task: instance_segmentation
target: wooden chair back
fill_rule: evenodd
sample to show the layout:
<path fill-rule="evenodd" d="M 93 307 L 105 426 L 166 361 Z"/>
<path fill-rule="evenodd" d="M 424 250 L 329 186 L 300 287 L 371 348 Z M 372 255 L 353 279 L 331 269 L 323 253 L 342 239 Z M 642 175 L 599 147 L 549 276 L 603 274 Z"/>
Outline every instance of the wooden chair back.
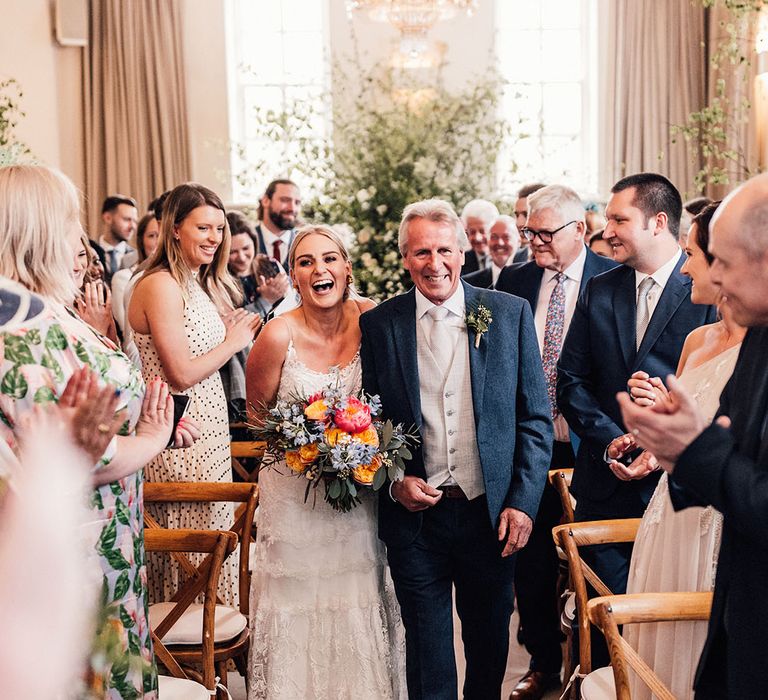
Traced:
<path fill-rule="evenodd" d="M 183 529 L 170 530 L 157 527 L 145 529 L 144 537 L 146 552 L 152 552 L 208 554 L 205 570 L 198 566 L 195 577 L 185 584 L 182 595 L 173 601 L 175 605 L 159 625 L 151 632 L 156 656 L 172 675 L 179 678 L 193 679 L 201 683 L 210 691 L 216 692 L 216 669 L 214 655 L 214 640 L 215 608 L 217 601 L 217 588 L 222 565 L 226 558 L 237 546 L 237 536 L 231 532 Z M 203 596 L 203 611 L 202 648 L 200 658 L 201 673 L 181 664 L 161 640 L 201 592 Z"/>
<path fill-rule="evenodd" d="M 601 596 L 611 595 L 611 591 L 582 558 L 579 552 L 579 547 L 588 545 L 629 542 L 634 541 L 641 518 L 579 522 L 563 524 L 553 528 L 553 538 L 567 556 L 570 579 L 570 587 L 575 593 L 576 606 L 579 634 L 579 669 L 581 676 L 590 673 L 592 669 L 590 631 L 590 622 L 587 611 L 588 594 L 587 583 Z"/>
<path fill-rule="evenodd" d="M 601 629 L 606 638 L 614 677 L 617 700 L 631 700 L 628 670 L 632 669 L 658 700 L 676 700 L 674 695 L 642 658 L 619 633 L 619 627 L 624 624 L 658 622 L 691 621 L 705 621 L 709 619 L 713 596 L 712 592 L 669 592 L 665 593 L 645 593 L 598 597 L 588 602 L 588 615 L 591 621 Z"/>
<path fill-rule="evenodd" d="M 258 468 L 249 469 L 246 465 L 243 460 L 250 459 L 259 461 L 263 458 L 265 447 L 264 441 L 240 440 L 234 440 L 230 442 L 232 466 L 233 472 L 239 476 L 245 482 L 256 482 L 258 478 Z"/>
<path fill-rule="evenodd" d="M 548 480 L 559 496 L 563 512 L 563 523 L 570 523 L 575 521 L 575 516 L 574 511 L 575 503 L 570 491 L 571 484 L 574 470 L 572 469 L 556 469 L 548 471 Z"/>
<path fill-rule="evenodd" d="M 258 504 L 258 485 L 253 483 L 161 482 L 145 482 L 144 487 L 144 503 L 171 503 L 231 502 L 240 504 L 235 513 L 235 519 L 229 530 L 237 536 L 239 543 L 239 560 L 238 564 L 239 584 L 239 608 L 241 613 L 247 617 L 249 613 L 250 581 L 250 546 L 252 541 L 254 513 Z M 186 557 L 175 554 L 175 558 L 187 575 L 193 576 L 196 569 L 205 570 L 206 561 L 196 568 Z M 155 519 L 145 512 L 146 531 L 161 527 Z"/>

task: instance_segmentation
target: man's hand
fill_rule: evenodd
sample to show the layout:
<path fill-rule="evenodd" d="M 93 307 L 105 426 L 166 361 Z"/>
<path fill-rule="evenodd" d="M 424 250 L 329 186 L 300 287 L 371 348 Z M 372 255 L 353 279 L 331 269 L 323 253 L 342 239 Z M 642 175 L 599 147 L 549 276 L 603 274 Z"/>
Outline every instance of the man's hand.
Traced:
<path fill-rule="evenodd" d="M 632 434 L 628 433 L 614 439 L 609 445 L 606 452 L 609 459 L 613 460 L 617 460 L 624 456 L 626 453 L 636 449 L 637 445 Z"/>
<path fill-rule="evenodd" d="M 708 425 L 693 398 L 674 375 L 667 377 L 668 397 L 659 396 L 651 408 L 640 407 L 633 403 L 628 394 L 623 392 L 617 395 L 624 423 L 629 428 L 638 444 L 653 453 L 657 460 L 665 470 L 672 471 L 675 463 L 682 453 L 704 429 Z"/>
<path fill-rule="evenodd" d="M 505 508 L 500 515 L 500 521 L 498 531 L 498 540 L 503 541 L 506 537 L 506 543 L 502 552 L 502 557 L 510 556 L 521 549 L 526 545 L 532 530 L 533 522 L 527 514 L 519 510 L 512 508 Z"/>
<path fill-rule="evenodd" d="M 652 453 L 644 451 L 628 466 L 614 460 L 609 464 L 610 468 L 616 477 L 623 481 L 638 480 L 659 469 L 659 464 Z"/>
<path fill-rule="evenodd" d="M 284 271 L 271 278 L 265 278 L 262 274 L 258 278 L 259 283 L 256 289 L 258 293 L 269 305 L 273 305 L 277 301 L 283 298 L 288 290 L 289 284 L 288 276 Z"/>
<path fill-rule="evenodd" d="M 391 492 L 393 497 L 409 511 L 414 512 L 424 510 L 436 504 L 443 496 L 442 492 L 432 487 L 425 481 L 419 477 L 411 476 L 405 476 L 403 480 L 393 482 Z"/>

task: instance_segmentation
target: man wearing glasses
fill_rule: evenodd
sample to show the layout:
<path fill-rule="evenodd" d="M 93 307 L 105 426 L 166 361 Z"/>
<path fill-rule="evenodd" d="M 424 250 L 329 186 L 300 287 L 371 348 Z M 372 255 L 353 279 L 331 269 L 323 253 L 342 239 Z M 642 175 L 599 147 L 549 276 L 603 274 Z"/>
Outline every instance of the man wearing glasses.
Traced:
<path fill-rule="evenodd" d="M 574 453 L 569 440 L 569 427 L 557 407 L 555 399 L 557 361 L 580 293 L 590 278 L 616 266 L 613 261 L 596 255 L 585 246 L 585 208 L 576 192 L 565 186 L 549 185 L 528 196 L 528 215 L 521 225 L 521 233 L 529 243 L 534 259 L 520 266 L 507 267 L 499 274 L 496 289 L 525 298 L 531 306 L 550 399 L 550 409 L 555 428 L 551 468 L 573 467 Z M 562 512 L 557 492 L 547 483 L 528 544 L 519 552 L 515 576 L 515 587 L 524 644 L 531 657 L 529 670 L 513 690 L 511 698 L 515 700 L 538 700 L 550 689 L 559 687 L 562 661 L 561 638 L 557 600 L 558 557 L 550 531 L 559 522 Z"/>
<path fill-rule="evenodd" d="M 608 465 L 611 461 L 607 448 L 614 438 L 627 434 L 615 395 L 626 390 L 628 378 L 639 369 L 653 376 L 665 377 L 676 370 L 685 338 L 693 329 L 715 320 L 714 308 L 690 303 L 691 280 L 680 272 L 685 257 L 677 242 L 682 205 L 679 192 L 666 177 L 652 173 L 642 173 L 621 179 L 613 188 L 606 210 L 607 225 L 602 238 L 610 243 L 618 268 L 590 279 L 578 301 L 558 365 L 557 403 L 571 429 L 580 438 L 571 490 L 577 498 L 576 517 L 578 521 L 641 517 L 660 477 L 658 470 L 635 480 L 620 481 Z M 594 545 L 582 556 L 614 594 L 625 593 L 632 544 Z M 599 633 L 592 636 L 593 668 L 609 664 L 607 649 Z M 638 457 L 636 452 L 627 456 L 628 461 Z"/>

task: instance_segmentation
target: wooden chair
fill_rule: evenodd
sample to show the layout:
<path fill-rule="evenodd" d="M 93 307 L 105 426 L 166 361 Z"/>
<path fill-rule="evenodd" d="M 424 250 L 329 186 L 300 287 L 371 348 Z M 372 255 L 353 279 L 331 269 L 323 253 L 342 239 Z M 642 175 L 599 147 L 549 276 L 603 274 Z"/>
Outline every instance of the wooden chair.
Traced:
<path fill-rule="evenodd" d="M 640 656 L 619 633 L 619 627 L 623 624 L 680 621 L 705 621 L 709 619 L 713 596 L 712 592 L 669 592 L 665 593 L 645 593 L 598 597 L 588 602 L 588 615 L 590 620 L 601 629 L 606 638 L 611 660 L 616 700 L 631 700 L 628 671 L 632 669 L 658 700 L 676 700 L 674 695 Z M 689 650 L 679 650 L 684 653 Z"/>
<path fill-rule="evenodd" d="M 575 507 L 575 500 L 570 492 L 570 488 L 574 470 L 572 469 L 557 469 L 548 471 L 548 480 L 558 494 L 560 499 L 563 510 L 563 523 L 570 523 L 575 521 L 574 509 Z"/>
<path fill-rule="evenodd" d="M 249 619 L 250 579 L 250 561 L 254 515 L 258 502 L 258 485 L 251 483 L 201 483 L 179 482 L 157 483 L 144 483 L 144 503 L 182 503 L 231 502 L 240 504 L 235 513 L 235 519 L 228 531 L 237 537 L 238 546 L 238 572 L 239 612 L 245 619 Z M 226 686 L 226 663 L 230 658 L 234 660 L 240 673 L 245 677 L 247 673 L 248 630 L 247 626 L 241 635 L 214 644 L 214 656 L 220 676 Z M 176 595 L 182 596 L 187 587 L 194 583 L 196 576 L 205 574 L 209 565 L 210 556 L 196 568 L 186 557 L 174 556 L 189 579 Z M 146 531 L 161 527 L 149 514 L 145 512 Z M 216 601 L 221 606 L 222 601 L 217 597 Z"/>
<path fill-rule="evenodd" d="M 574 617 L 563 619 L 563 629 L 576 619 L 579 632 L 578 665 L 574 667 L 569 682 L 574 682 L 574 692 L 578 682 L 592 671 L 590 623 L 587 611 L 588 594 L 587 583 L 601 596 L 611 595 L 611 591 L 579 555 L 579 547 L 589 545 L 629 542 L 634 541 L 641 518 L 626 519 L 568 523 L 553 528 L 553 538 L 567 556 L 569 575 L 569 587 L 573 594 L 572 603 L 566 603 L 566 610 L 573 610 Z"/>
<path fill-rule="evenodd" d="M 263 457 L 266 444 L 262 441 L 237 441 L 233 440 L 230 444 L 233 473 L 238 475 L 245 482 L 256 482 L 258 478 L 258 464 L 253 468 L 248 469 L 248 463 L 243 460 L 253 460 L 259 463 Z"/>
<path fill-rule="evenodd" d="M 211 695 L 216 693 L 215 627 L 217 608 L 217 588 L 222 565 L 225 559 L 237 547 L 237 536 L 230 532 L 180 529 L 149 528 L 144 530 L 146 552 L 163 552 L 176 555 L 195 553 L 207 554 L 205 569 L 196 569 L 197 575 L 185 584 L 170 604 L 160 604 L 161 610 L 156 605 L 150 606 L 150 622 L 155 655 L 173 677 L 202 683 Z M 184 616 L 194 619 L 200 617 L 200 634 L 201 644 L 191 653 L 192 647 L 174 645 L 169 640 L 169 633 Z M 195 606 L 194 601 L 202 592 L 204 604 Z M 201 671 L 195 670 L 194 665 L 199 666 Z"/>

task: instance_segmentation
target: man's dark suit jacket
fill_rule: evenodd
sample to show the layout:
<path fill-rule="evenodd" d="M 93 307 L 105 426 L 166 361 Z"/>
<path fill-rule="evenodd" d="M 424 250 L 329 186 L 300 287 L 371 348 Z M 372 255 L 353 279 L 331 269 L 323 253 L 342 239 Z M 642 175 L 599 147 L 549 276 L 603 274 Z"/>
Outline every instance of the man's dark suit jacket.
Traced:
<path fill-rule="evenodd" d="M 465 252 L 465 261 L 461 269 L 460 274 L 463 277 L 471 273 L 476 272 L 480 269 L 477 256 L 474 250 L 470 249 Z"/>
<path fill-rule="evenodd" d="M 605 517 L 635 517 L 643 512 L 623 513 L 623 497 L 629 502 L 647 504 L 659 478 L 657 473 L 643 479 L 624 482 L 615 477 L 603 458 L 605 449 L 612 440 L 626 433 L 615 396 L 619 391 L 626 391 L 628 380 L 634 371 L 642 370 L 653 376 L 665 377 L 676 370 L 684 341 L 693 329 L 715 320 L 715 311 L 711 306 L 693 305 L 690 300 L 691 281 L 679 272 L 685 258 L 682 254 L 660 297 L 639 349 L 635 347 L 636 325 L 636 298 L 635 269 L 624 265 L 589 279 L 578 302 L 558 363 L 557 403 L 570 427 L 580 439 L 572 485 L 574 494 L 594 502 L 611 502 L 616 512 Z"/>
<path fill-rule="evenodd" d="M 495 289 L 502 291 L 524 298 L 529 302 L 533 314 L 535 314 L 544 268 L 539 267 L 533 260 L 521 265 L 516 264 L 508 267 L 501 271 Z M 614 261 L 594 254 L 587 247 L 585 263 L 578 294 L 582 293 L 588 280 L 593 277 L 617 266 Z"/>
<path fill-rule="evenodd" d="M 259 249 L 255 252 L 272 257 L 272 250 L 267 250 L 267 248 L 261 224 L 258 224 L 254 230 L 258 239 Z M 284 250 L 284 258 L 280 261 L 285 271 L 289 272 L 289 259 L 288 254 L 295 235 L 295 229 L 293 229 L 290 234 L 287 245 Z"/>
<path fill-rule="evenodd" d="M 501 509 L 509 507 L 521 510 L 535 520 L 550 461 L 552 430 L 545 382 L 530 308 L 523 300 L 490 290 L 480 290 L 464 283 L 466 306 L 471 308 L 482 304 L 490 310 L 494 320 L 476 348 L 474 332 L 468 332 L 470 371 L 477 443 L 485 486 L 490 523 L 495 529 Z M 422 423 L 417 354 L 415 290 L 395 297 L 362 315 L 360 321 L 362 333 L 361 354 L 364 390 L 381 397 L 384 417 L 408 426 Z M 404 546 L 413 542 L 421 527 L 422 513 L 409 511 L 392 501 L 384 488 L 379 507 L 379 536 L 389 546 Z M 406 474 L 427 478 L 420 446 L 413 450 L 413 459 L 406 463 Z"/>
<path fill-rule="evenodd" d="M 768 644 L 765 637 L 768 626 L 768 434 L 765 429 L 768 412 L 768 328 L 754 328 L 749 330 L 743 342 L 735 370 L 721 397 L 719 414 L 727 416 L 733 421 L 729 431 L 713 423 L 683 452 L 674 468 L 671 484 L 685 488 L 685 495 L 673 487 L 670 492 L 675 509 L 692 505 L 712 505 L 725 516 L 708 635 L 698 668 L 694 684 L 697 700 L 708 698 L 764 698 L 767 692 Z"/>
<path fill-rule="evenodd" d="M 487 289 L 493 289 L 494 287 L 492 283 L 492 268 L 486 268 L 486 269 L 473 272 L 466 275 L 463 278 L 466 283 L 478 288 Z"/>

